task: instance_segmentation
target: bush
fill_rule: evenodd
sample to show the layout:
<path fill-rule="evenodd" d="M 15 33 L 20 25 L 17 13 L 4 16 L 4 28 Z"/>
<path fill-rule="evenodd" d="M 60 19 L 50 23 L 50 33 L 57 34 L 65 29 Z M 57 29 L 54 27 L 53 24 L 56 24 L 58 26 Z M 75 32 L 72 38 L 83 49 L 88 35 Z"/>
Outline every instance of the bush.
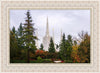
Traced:
<path fill-rule="evenodd" d="M 43 59 L 39 56 L 38 55 L 37 60 L 41 60 Z"/>
<path fill-rule="evenodd" d="M 52 60 L 50 59 L 43 59 L 43 63 L 52 63 Z"/>
<path fill-rule="evenodd" d="M 52 63 L 51 59 L 40 59 L 42 60 L 39 59 L 37 60 L 29 61 L 32 63 Z"/>
<path fill-rule="evenodd" d="M 10 63 L 26 63 L 26 60 L 10 60 Z"/>
<path fill-rule="evenodd" d="M 73 63 L 73 61 L 71 60 L 64 60 L 65 63 Z"/>

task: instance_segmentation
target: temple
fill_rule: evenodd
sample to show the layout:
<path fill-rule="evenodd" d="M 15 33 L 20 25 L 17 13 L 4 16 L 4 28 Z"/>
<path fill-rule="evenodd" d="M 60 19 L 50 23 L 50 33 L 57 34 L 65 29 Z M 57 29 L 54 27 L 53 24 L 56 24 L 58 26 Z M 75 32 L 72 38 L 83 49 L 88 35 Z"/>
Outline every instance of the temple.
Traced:
<path fill-rule="evenodd" d="M 47 20 L 46 29 L 46 33 L 44 37 L 43 38 L 43 42 L 44 50 L 47 51 L 48 51 L 50 40 L 49 29 L 48 18 L 47 16 Z"/>
<path fill-rule="evenodd" d="M 43 38 L 43 48 L 44 46 L 43 50 L 46 51 L 48 51 L 50 42 L 50 39 L 51 37 L 49 33 L 49 26 L 48 21 L 48 17 L 47 17 L 46 30 L 45 36 Z M 53 36 L 52 36 L 54 44 L 55 50 L 57 53 L 59 50 L 59 48 L 56 48 L 56 46 L 54 36 L 54 28 L 53 30 Z M 61 38 L 60 38 L 62 41 L 62 29 L 61 32 Z"/>

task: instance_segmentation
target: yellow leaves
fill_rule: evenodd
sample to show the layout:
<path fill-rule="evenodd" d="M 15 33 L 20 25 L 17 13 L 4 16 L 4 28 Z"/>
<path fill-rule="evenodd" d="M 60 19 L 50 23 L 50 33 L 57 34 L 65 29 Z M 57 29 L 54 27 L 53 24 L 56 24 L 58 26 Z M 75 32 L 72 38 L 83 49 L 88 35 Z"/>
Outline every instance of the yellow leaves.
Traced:
<path fill-rule="evenodd" d="M 78 51 L 78 45 L 74 45 L 73 47 L 72 45 L 72 55 L 76 55 Z"/>
<path fill-rule="evenodd" d="M 72 45 L 73 50 L 77 50 L 78 49 L 78 45 L 74 45 L 73 47 Z"/>
<path fill-rule="evenodd" d="M 72 51 L 71 56 L 74 60 L 75 61 L 80 62 L 79 57 L 77 54 L 78 52 L 78 45 L 74 45 L 73 47 L 72 45 Z"/>

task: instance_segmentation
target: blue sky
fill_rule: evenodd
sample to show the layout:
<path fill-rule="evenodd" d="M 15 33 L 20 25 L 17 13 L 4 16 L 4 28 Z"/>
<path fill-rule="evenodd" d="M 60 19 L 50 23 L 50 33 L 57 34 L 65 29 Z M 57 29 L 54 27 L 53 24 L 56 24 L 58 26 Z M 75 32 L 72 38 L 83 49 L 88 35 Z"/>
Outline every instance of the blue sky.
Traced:
<path fill-rule="evenodd" d="M 77 37 L 78 39 L 78 33 L 82 31 L 82 30 L 88 32 L 90 35 L 90 10 L 30 10 L 31 15 L 32 17 L 33 23 L 35 23 L 34 27 L 37 29 L 36 33 L 38 33 L 38 38 L 41 39 L 37 42 L 40 44 L 42 43 L 42 40 L 45 35 L 46 29 L 47 18 L 48 16 L 49 28 L 50 36 L 53 36 L 53 28 L 54 30 L 54 35 L 55 43 L 59 43 L 60 41 L 61 31 L 61 29 L 64 34 L 65 32 L 66 38 L 69 34 L 73 36 L 73 37 Z M 25 12 L 26 14 L 27 10 L 10 10 L 10 27 L 11 29 L 14 25 L 17 31 L 18 26 L 19 28 L 20 23 L 24 23 L 25 21 L 25 16 L 26 18 Z"/>

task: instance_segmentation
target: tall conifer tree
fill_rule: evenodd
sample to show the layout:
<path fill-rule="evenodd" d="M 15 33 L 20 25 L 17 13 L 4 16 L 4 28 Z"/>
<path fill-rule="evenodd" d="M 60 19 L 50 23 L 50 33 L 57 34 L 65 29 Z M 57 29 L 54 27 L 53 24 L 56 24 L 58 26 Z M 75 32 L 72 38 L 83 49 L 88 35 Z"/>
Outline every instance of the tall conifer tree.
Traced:
<path fill-rule="evenodd" d="M 43 50 L 43 44 L 40 45 L 40 50 Z"/>
<path fill-rule="evenodd" d="M 30 58 L 29 53 L 31 49 L 35 51 L 36 47 L 35 45 L 35 41 L 37 38 L 35 35 L 35 28 L 33 27 L 34 23 L 32 23 L 32 19 L 30 15 L 30 11 L 28 10 L 26 14 L 27 17 L 26 18 L 23 28 L 23 36 L 25 45 L 27 49 L 27 61 L 29 64 L 29 60 Z"/>
<path fill-rule="evenodd" d="M 55 49 L 52 37 L 50 40 L 49 49 L 50 54 L 51 53 L 55 53 Z"/>
<path fill-rule="evenodd" d="M 65 35 L 64 33 L 60 44 L 60 51 L 59 51 L 61 59 L 64 60 L 66 59 L 66 42 Z"/>
<path fill-rule="evenodd" d="M 18 36 L 22 37 L 23 31 L 22 33 L 23 29 L 22 24 L 21 22 L 20 25 L 18 29 Z"/>

